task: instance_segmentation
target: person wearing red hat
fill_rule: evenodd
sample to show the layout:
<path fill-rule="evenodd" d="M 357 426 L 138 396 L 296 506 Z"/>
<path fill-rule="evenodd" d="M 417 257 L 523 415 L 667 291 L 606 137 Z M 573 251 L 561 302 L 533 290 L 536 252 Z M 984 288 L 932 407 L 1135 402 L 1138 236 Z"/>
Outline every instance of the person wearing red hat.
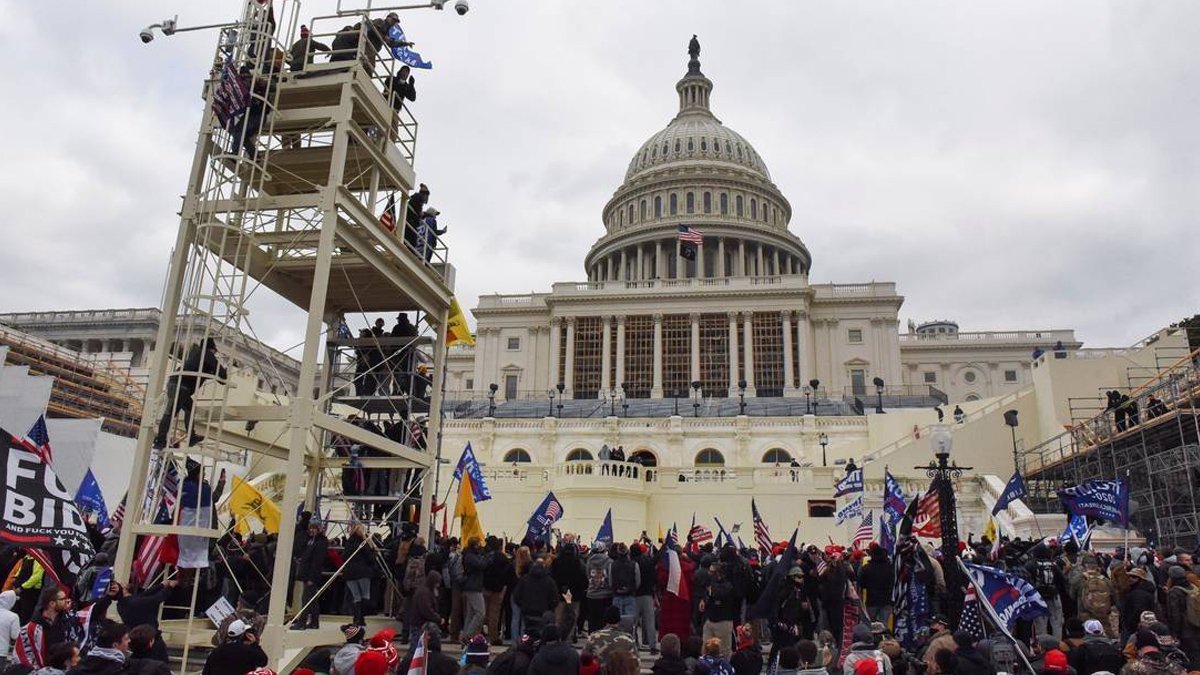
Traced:
<path fill-rule="evenodd" d="M 330 52 L 330 46 L 312 39 L 308 27 L 302 25 L 300 29 L 300 38 L 289 47 L 288 57 L 289 68 L 294 72 L 302 71 L 307 65 L 312 63 L 317 51 Z"/>
<path fill-rule="evenodd" d="M 730 659 L 735 675 L 757 675 L 763 671 L 764 658 L 761 647 L 749 623 L 738 625 L 735 629 L 735 640 L 736 650 Z"/>
<path fill-rule="evenodd" d="M 355 675 L 388 675 L 389 671 L 388 661 L 381 651 L 368 650 L 361 653 L 355 663 L 354 670 Z"/>

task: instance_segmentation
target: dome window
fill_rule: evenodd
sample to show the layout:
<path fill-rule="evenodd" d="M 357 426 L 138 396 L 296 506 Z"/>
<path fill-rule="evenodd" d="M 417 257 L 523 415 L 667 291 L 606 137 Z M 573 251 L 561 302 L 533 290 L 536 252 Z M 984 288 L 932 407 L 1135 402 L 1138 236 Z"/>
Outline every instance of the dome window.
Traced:
<path fill-rule="evenodd" d="M 744 205 L 743 197 L 740 195 L 735 196 L 735 213 L 738 218 L 743 217 L 744 213 L 743 205 Z"/>
<path fill-rule="evenodd" d="M 707 152 L 707 140 L 702 138 L 700 142 L 701 151 L 703 152 Z"/>
<path fill-rule="evenodd" d="M 714 152 L 718 153 L 718 155 L 721 151 L 721 147 L 720 140 L 718 139 L 714 139 Z"/>
<path fill-rule="evenodd" d="M 712 197 L 711 192 L 703 192 L 703 207 L 704 213 L 708 214 L 712 212 Z"/>
<path fill-rule="evenodd" d="M 665 142 L 664 143 L 662 153 L 665 159 L 665 157 L 669 154 L 670 146 L 669 148 L 669 143 Z"/>
<path fill-rule="evenodd" d="M 695 211 L 695 196 L 693 192 L 688 192 L 685 199 L 686 211 L 687 214 L 693 214 Z"/>
<path fill-rule="evenodd" d="M 678 194 L 672 193 L 669 197 L 669 211 L 671 216 L 677 215 L 678 211 Z"/>
<path fill-rule="evenodd" d="M 750 201 L 750 211 L 752 220 L 757 220 L 758 216 L 757 202 L 753 197 Z"/>
<path fill-rule="evenodd" d="M 627 219 L 630 225 L 632 225 L 634 221 L 634 206 L 632 203 L 628 205 L 627 213 L 628 211 L 628 217 Z"/>
<path fill-rule="evenodd" d="M 740 142 L 736 147 L 736 153 L 738 160 L 742 159 L 742 148 Z"/>
<path fill-rule="evenodd" d="M 651 151 L 651 158 L 656 160 L 657 156 L 657 148 L 653 148 Z"/>
<path fill-rule="evenodd" d="M 694 152 L 694 141 L 693 139 L 689 137 L 687 145 L 687 151 L 690 153 Z"/>
<path fill-rule="evenodd" d="M 655 196 L 654 201 L 654 214 L 655 218 L 662 218 L 662 200 L 661 196 Z"/>
<path fill-rule="evenodd" d="M 725 215 L 729 214 L 728 194 L 726 193 L 720 193 L 720 214 Z"/>
<path fill-rule="evenodd" d="M 644 221 L 647 217 L 647 203 L 645 199 L 640 201 L 640 219 Z"/>
<path fill-rule="evenodd" d="M 679 139 L 676 139 L 675 144 L 675 154 L 679 155 L 678 154 L 681 152 L 681 143 Z"/>

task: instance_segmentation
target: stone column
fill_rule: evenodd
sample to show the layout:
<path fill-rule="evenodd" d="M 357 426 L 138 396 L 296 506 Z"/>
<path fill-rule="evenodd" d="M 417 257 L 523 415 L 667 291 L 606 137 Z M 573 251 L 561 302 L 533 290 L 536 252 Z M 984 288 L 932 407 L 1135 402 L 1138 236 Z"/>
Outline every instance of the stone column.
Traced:
<path fill-rule="evenodd" d="M 783 343 L 783 362 L 784 366 L 783 393 L 785 397 L 794 396 L 797 392 L 794 379 L 793 339 L 791 318 L 792 310 L 782 310 L 781 314 Z"/>
<path fill-rule="evenodd" d="M 723 277 L 727 276 L 725 260 L 724 237 L 718 237 L 718 258 L 714 268 L 717 276 Z"/>
<path fill-rule="evenodd" d="M 602 317 L 602 356 L 600 390 L 597 396 L 602 397 L 609 392 L 611 384 L 610 378 L 612 345 L 611 316 L 606 315 Z"/>
<path fill-rule="evenodd" d="M 782 273 L 780 266 L 780 257 L 778 248 L 772 248 L 772 273 L 775 275 L 781 275 Z"/>
<path fill-rule="evenodd" d="M 681 256 L 681 242 L 677 237 L 675 240 L 675 272 L 672 278 L 677 279 L 686 278 L 686 272 L 683 260 Z"/>
<path fill-rule="evenodd" d="M 813 342 L 808 321 L 808 313 L 801 309 L 797 314 L 796 328 L 799 359 L 799 376 L 798 385 L 802 386 L 814 377 L 813 372 Z"/>
<path fill-rule="evenodd" d="M 744 373 L 747 384 L 747 396 L 756 396 L 755 388 L 754 371 L 753 341 L 752 324 L 753 312 L 742 312 L 743 324 L 743 345 Z"/>
<path fill-rule="evenodd" d="M 735 265 L 735 274 L 738 276 L 746 276 L 745 244 L 745 240 L 739 239 L 737 243 L 738 255 L 738 259 Z"/>
<path fill-rule="evenodd" d="M 618 278 L 619 281 L 625 281 L 629 279 L 628 273 L 627 254 L 627 249 L 622 248 L 620 252 L 620 268 Z"/>
<path fill-rule="evenodd" d="M 560 381 L 560 363 L 561 333 L 562 321 L 561 317 L 552 317 L 550 329 L 550 341 L 551 345 L 549 357 L 550 357 L 550 363 L 549 388 L 555 388 Z"/>
<path fill-rule="evenodd" d="M 644 259 L 644 245 L 638 243 L 637 248 L 636 262 L 637 266 L 637 274 L 635 280 L 639 281 L 644 280 L 646 275 Z"/>
<path fill-rule="evenodd" d="M 571 316 L 565 319 L 567 324 L 566 339 L 566 345 L 564 381 L 565 386 L 564 397 L 573 398 L 574 343 L 575 339 L 575 327 L 576 321 L 575 317 Z"/>
<path fill-rule="evenodd" d="M 606 271 L 604 279 L 606 281 L 613 280 L 613 261 L 610 255 L 605 257 Z"/>
<path fill-rule="evenodd" d="M 704 251 L 705 247 L 703 242 L 696 246 L 695 272 L 694 277 L 699 279 L 704 277 Z"/>
<path fill-rule="evenodd" d="M 660 399 L 663 397 L 663 365 L 662 356 L 663 344 L 662 327 L 663 315 L 656 312 L 653 316 L 654 335 L 653 344 L 653 376 L 652 383 L 651 398 Z"/>
<path fill-rule="evenodd" d="M 738 349 L 737 312 L 727 312 L 728 324 L 728 333 L 729 353 L 728 357 L 730 381 L 729 388 L 729 397 L 733 397 L 738 395 L 738 384 L 739 380 L 738 363 Z"/>
<path fill-rule="evenodd" d="M 764 263 L 764 252 L 762 244 L 760 242 L 756 247 L 756 260 L 757 266 L 755 271 L 757 276 L 765 276 Z"/>
<path fill-rule="evenodd" d="M 663 249 L 661 240 L 657 240 L 655 244 L 654 275 L 654 278 L 659 279 L 665 278 L 665 274 L 666 268 L 663 264 Z"/>
<path fill-rule="evenodd" d="M 821 378 L 829 380 L 827 388 L 831 394 L 839 391 L 846 384 L 841 355 L 842 351 L 837 319 L 831 318 L 826 320 L 827 336 L 830 357 L 828 378 Z"/>
<path fill-rule="evenodd" d="M 691 327 L 690 379 L 691 383 L 700 379 L 700 329 L 699 325 L 700 313 L 690 313 Z"/>
<path fill-rule="evenodd" d="M 613 385 L 620 387 L 623 391 L 625 380 L 625 334 L 626 316 L 620 315 L 615 318 L 617 323 L 616 340 L 616 381 Z"/>

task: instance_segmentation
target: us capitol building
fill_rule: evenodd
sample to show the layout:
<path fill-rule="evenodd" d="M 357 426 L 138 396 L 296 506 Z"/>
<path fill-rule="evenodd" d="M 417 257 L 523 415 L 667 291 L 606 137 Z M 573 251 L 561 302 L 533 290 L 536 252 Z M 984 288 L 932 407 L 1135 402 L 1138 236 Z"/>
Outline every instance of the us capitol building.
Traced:
<path fill-rule="evenodd" d="M 696 43 L 686 74 L 677 82 L 678 112 L 665 128 L 651 135 L 634 153 L 622 182 L 602 211 L 603 233 L 584 258 L 585 280 L 554 283 L 547 293 L 483 296 L 476 307 L 477 345 L 451 349 L 446 383 L 448 405 L 442 446 L 444 487 L 457 455 L 469 441 L 486 468 L 495 498 L 479 508 L 486 529 L 518 538 L 531 511 L 551 489 L 566 507 L 562 530 L 590 537 L 611 506 L 618 538 L 691 522 L 749 523 L 752 496 L 778 539 L 799 522 L 807 539 L 843 538 L 855 522 L 835 526 L 832 486 L 848 459 L 866 465 L 866 507 L 879 517 L 884 464 L 904 479 L 907 496 L 928 488 L 923 466 L 932 458 L 928 436 L 940 405 L 954 431 L 959 463 L 976 467 L 958 485 L 964 532 L 981 532 L 989 507 L 1013 469 L 1013 443 L 1001 415 L 1015 408 L 1023 415 L 1016 443 L 1032 445 L 1061 431 L 1065 416 L 1046 402 L 1060 397 L 1079 378 L 1050 372 L 1085 355 L 1096 365 L 1109 355 L 1086 354 L 1070 329 L 962 333 L 952 320 L 900 327 L 901 296 L 892 282 L 811 284 L 814 255 L 791 229 L 792 208 L 753 144 L 713 115 L 713 82 L 701 72 Z M 599 460 L 603 447 L 620 448 L 640 465 L 627 471 Z M 1011 510 L 1001 515 L 1006 528 L 1033 529 L 1033 513 Z M 679 236 L 681 225 L 700 231 L 704 240 L 689 252 Z M 1092 382 L 1073 385 L 1095 396 Z"/>

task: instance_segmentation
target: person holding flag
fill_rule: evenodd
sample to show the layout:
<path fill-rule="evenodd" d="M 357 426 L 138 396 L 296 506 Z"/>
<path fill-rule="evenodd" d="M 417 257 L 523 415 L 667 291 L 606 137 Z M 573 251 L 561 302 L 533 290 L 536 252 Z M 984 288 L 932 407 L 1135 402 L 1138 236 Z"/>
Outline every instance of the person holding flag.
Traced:
<path fill-rule="evenodd" d="M 660 641 L 665 634 L 674 634 L 684 641 L 692 635 L 692 600 L 691 583 L 695 570 L 695 564 L 689 556 L 681 555 L 677 527 L 673 525 L 666 535 L 658 560 L 656 572 L 656 580 L 659 591 L 658 599 L 660 608 L 658 637 Z"/>

